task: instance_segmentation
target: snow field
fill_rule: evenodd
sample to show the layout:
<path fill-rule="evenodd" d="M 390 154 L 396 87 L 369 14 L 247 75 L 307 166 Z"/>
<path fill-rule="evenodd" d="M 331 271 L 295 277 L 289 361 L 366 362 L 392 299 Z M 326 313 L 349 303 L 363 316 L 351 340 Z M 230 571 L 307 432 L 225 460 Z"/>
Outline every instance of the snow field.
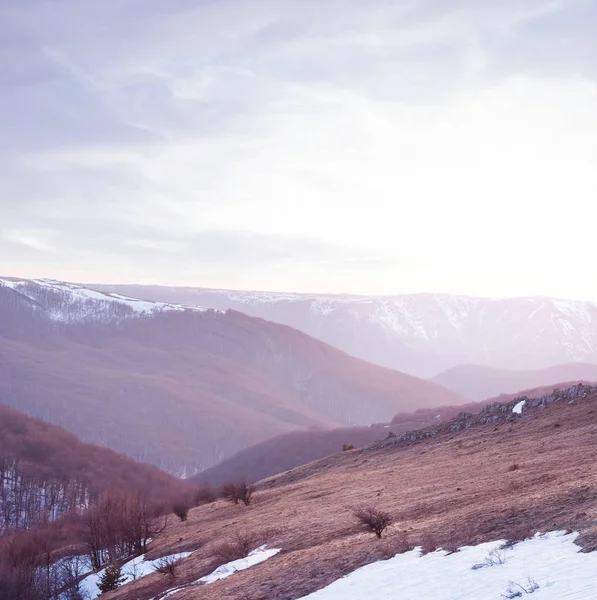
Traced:
<path fill-rule="evenodd" d="M 551 532 L 519 543 L 509 549 L 499 550 L 504 542 L 500 541 L 465 547 L 456 553 L 448 554 L 442 550 L 422 556 L 419 549 L 365 566 L 322 589 L 306 596 L 301 600 L 362 600 L 366 598 L 413 600 L 496 600 L 518 597 L 533 600 L 597 600 L 597 553 L 582 553 L 574 541 L 578 535 L 561 532 Z M 503 565 L 495 561 L 493 565 L 478 567 L 488 561 L 488 555 L 495 549 L 504 560 Z M 530 590 L 534 582 L 540 587 L 529 593 L 522 591 L 518 585 Z M 509 595 L 513 593 L 520 592 L 520 596 Z"/>

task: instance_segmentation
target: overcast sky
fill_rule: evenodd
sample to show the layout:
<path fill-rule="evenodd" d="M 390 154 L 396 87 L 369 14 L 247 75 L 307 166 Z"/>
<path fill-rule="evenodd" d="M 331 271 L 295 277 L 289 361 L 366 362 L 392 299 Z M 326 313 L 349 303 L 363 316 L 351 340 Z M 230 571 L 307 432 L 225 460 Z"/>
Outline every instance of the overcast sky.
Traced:
<path fill-rule="evenodd" d="M 593 0 L 83 0 L 1 0 L 0 11 L 0 274 L 86 281 L 145 283 L 276 290 L 366 293 L 445 292 L 495 296 L 546 295 L 597 300 L 597 3 Z"/>

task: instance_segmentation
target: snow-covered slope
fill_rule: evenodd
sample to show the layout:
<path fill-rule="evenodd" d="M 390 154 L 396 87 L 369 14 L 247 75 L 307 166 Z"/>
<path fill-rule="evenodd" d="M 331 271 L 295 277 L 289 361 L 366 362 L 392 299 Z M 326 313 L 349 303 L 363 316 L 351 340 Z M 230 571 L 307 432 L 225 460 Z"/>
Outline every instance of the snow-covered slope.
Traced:
<path fill-rule="evenodd" d="M 574 543 L 577 534 L 566 535 L 563 531 L 538 536 L 502 550 L 503 541 L 463 548 L 452 555 L 440 550 L 423 556 L 416 550 L 365 566 L 323 589 L 304 597 L 304 600 L 360 600 L 364 598 L 399 598 L 403 600 L 488 600 L 524 598 L 531 594 L 535 600 L 586 600 L 597 598 L 597 580 L 594 575 L 597 564 L 597 553 L 583 554 Z"/>
<path fill-rule="evenodd" d="M 499 300 L 437 294 L 421 294 L 383 297 L 328 296 L 144 286 L 98 286 L 102 290 L 125 293 L 152 300 L 235 310 L 291 326 L 365 360 L 419 376 L 430 377 L 449 368 L 464 364 L 473 364 L 512 369 L 541 369 L 564 363 L 577 362 L 597 363 L 597 304 L 537 297 Z"/>
<path fill-rule="evenodd" d="M 31 280 L 8 278 L 0 278 L 0 287 L 8 288 L 16 292 L 22 297 L 27 299 L 45 316 L 53 321 L 69 323 L 80 322 L 120 320 L 138 316 L 149 315 L 162 311 L 206 310 L 200 307 L 188 307 L 177 304 L 141 300 L 116 293 L 102 292 L 76 284 L 47 279 L 35 279 Z"/>

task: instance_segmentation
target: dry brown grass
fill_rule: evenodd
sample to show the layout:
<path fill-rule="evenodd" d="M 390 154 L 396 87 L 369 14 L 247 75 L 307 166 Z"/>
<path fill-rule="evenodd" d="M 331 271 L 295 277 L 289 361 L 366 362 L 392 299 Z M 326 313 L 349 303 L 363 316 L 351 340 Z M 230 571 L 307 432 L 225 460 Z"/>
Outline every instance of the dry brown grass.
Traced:
<path fill-rule="evenodd" d="M 277 527 L 268 533 L 267 543 L 284 551 L 268 561 L 209 586 L 194 586 L 177 593 L 176 600 L 235 600 L 242 598 L 266 600 L 300 598 L 366 563 L 386 557 L 396 548 L 408 549 L 411 544 L 449 548 L 495 539 L 521 539 L 536 532 L 558 529 L 580 530 L 588 544 L 595 544 L 595 533 L 590 526 L 597 518 L 595 495 L 597 488 L 597 413 L 587 410 L 597 408 L 597 397 L 569 405 L 554 405 L 512 423 L 484 426 L 415 443 L 405 443 L 381 450 L 341 453 L 258 483 L 253 503 L 248 507 L 231 505 L 223 500 L 191 510 L 187 523 L 172 522 L 167 531 L 155 542 L 154 555 L 165 554 L 181 543 L 195 543 L 202 546 L 179 566 L 178 582 L 195 580 L 214 568 L 214 548 L 237 531 L 260 532 L 265 524 Z M 383 506 L 395 519 L 381 541 L 360 530 L 353 517 L 352 508 L 359 505 Z M 107 597 L 111 599 L 146 600 L 155 594 L 157 575 L 151 575 Z M 507 471 L 511 464 L 524 464 L 523 470 Z"/>

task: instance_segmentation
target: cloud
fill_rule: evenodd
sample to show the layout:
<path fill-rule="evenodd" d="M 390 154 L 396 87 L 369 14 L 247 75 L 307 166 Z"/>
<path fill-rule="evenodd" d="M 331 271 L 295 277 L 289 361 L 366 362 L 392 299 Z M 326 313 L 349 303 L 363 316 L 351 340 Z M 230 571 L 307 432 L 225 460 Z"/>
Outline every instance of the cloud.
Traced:
<path fill-rule="evenodd" d="M 19 246 L 25 246 L 26 248 L 46 253 L 52 251 L 51 245 L 44 239 L 46 236 L 46 232 L 35 230 L 24 229 L 26 230 L 6 230 L 0 231 L 0 239 L 7 244 L 13 244 Z"/>
<path fill-rule="evenodd" d="M 94 280 L 133 281 L 141 277 L 166 283 L 358 292 L 445 291 L 484 294 L 532 293 L 597 296 L 597 288 L 575 286 L 569 264 L 588 270 L 591 251 L 590 219 L 582 218 L 564 227 L 563 216 L 585 214 L 597 191 L 593 161 L 597 148 L 597 44 L 587 25 L 596 14 L 590 2 L 548 0 L 440 3 L 429 0 L 360 2 L 277 0 L 199 2 L 111 1 L 96 4 L 31 0 L 0 7 L 0 66 L 18 53 L 18 59 L 0 80 L 0 227 L 9 233 L 0 240 L 0 265 L 18 273 L 82 279 L 91 269 Z M 55 261 L 18 250 L 20 240 L 46 245 Z"/>

